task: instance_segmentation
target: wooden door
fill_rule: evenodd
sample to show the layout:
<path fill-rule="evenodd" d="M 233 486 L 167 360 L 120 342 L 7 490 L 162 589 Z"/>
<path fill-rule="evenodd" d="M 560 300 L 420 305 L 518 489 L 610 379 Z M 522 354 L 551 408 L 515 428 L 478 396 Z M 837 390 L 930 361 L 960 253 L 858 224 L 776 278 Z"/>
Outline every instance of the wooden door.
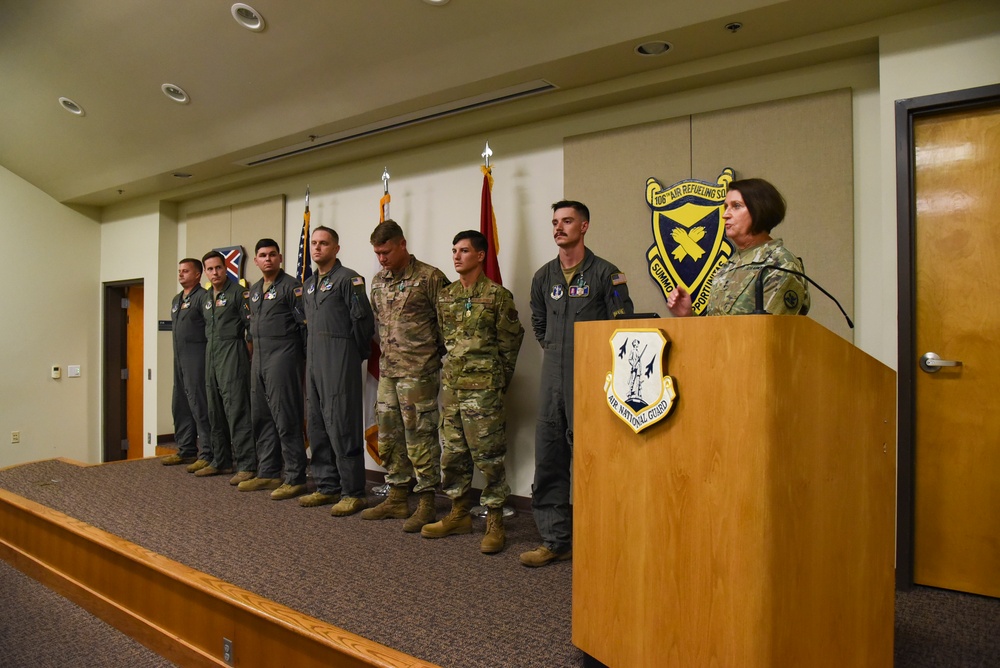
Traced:
<path fill-rule="evenodd" d="M 1000 370 L 1000 302 L 996 294 L 996 276 L 1000 261 L 1000 221 L 996 214 L 997 195 L 1000 191 L 1000 107 L 993 106 L 914 119 L 916 228 L 915 239 L 916 330 L 914 367 L 927 352 L 946 360 L 961 362 L 961 366 L 942 366 L 931 372 L 915 371 L 914 466 L 914 583 L 1000 597 Z"/>
<path fill-rule="evenodd" d="M 143 285 L 128 286 L 127 293 L 128 305 L 127 309 L 126 352 L 128 374 L 126 386 L 127 419 L 128 459 L 136 459 L 144 457 L 143 390 L 145 376 L 143 346 Z"/>

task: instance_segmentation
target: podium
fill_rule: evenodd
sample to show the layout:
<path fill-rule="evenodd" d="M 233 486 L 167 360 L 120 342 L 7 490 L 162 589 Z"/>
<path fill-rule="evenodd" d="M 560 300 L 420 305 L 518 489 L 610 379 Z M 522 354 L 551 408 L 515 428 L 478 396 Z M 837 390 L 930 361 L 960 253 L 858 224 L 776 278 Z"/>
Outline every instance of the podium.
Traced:
<path fill-rule="evenodd" d="M 575 331 L 573 644 L 610 668 L 678 666 L 892 666 L 894 624 L 895 372 L 807 317 L 796 316 L 737 316 L 579 323 Z M 674 378 L 677 396 L 670 415 L 637 433 L 611 409 L 603 386 L 617 356 L 610 343 L 616 330 L 660 329 L 669 341 L 663 374 Z"/>

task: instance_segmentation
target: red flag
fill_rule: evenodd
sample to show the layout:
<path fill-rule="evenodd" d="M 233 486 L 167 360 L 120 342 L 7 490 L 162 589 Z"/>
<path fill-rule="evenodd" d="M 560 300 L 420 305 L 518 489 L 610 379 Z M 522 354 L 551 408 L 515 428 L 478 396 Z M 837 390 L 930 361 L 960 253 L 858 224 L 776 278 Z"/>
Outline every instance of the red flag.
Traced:
<path fill-rule="evenodd" d="M 485 275 L 495 282 L 502 285 L 501 273 L 498 262 L 499 240 L 491 194 L 493 183 L 493 179 L 490 167 L 483 165 L 481 169 L 484 175 L 481 203 L 481 221 L 480 232 L 487 238 L 488 246 L 484 269 Z"/>

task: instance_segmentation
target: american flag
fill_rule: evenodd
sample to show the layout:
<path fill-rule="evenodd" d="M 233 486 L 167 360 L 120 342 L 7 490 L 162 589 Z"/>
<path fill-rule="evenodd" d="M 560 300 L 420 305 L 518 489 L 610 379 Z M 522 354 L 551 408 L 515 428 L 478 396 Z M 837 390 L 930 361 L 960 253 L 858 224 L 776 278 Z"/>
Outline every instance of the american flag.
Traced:
<path fill-rule="evenodd" d="M 305 201 L 305 206 L 303 224 L 299 239 L 296 272 L 296 276 L 300 282 L 304 283 L 312 274 L 311 259 L 309 255 L 310 239 L 310 220 L 309 197 L 310 193 L 308 185 L 307 187 Z"/>

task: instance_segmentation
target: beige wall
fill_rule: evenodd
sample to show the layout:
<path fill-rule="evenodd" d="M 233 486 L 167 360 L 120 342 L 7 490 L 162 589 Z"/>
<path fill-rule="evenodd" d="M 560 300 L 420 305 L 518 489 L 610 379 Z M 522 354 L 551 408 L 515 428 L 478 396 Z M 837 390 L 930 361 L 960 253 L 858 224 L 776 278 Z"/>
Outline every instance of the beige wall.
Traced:
<path fill-rule="evenodd" d="M 592 220 L 586 241 L 628 275 L 631 296 L 638 312 L 656 312 L 669 317 L 661 287 L 650 277 L 646 251 L 654 242 L 650 209 L 645 196 L 647 178 L 653 177 L 665 188 L 683 180 L 694 179 L 714 184 L 725 168 L 735 169 L 736 178 L 759 177 L 769 179 L 784 195 L 788 203 L 787 220 L 774 230 L 773 237 L 783 239 L 788 249 L 803 259 L 806 273 L 853 312 L 854 241 L 853 212 L 852 102 L 850 89 L 839 89 L 608 131 L 568 138 L 565 147 L 565 193 L 568 198 L 584 200 L 590 208 Z M 853 333 L 834 303 L 814 288 L 809 316 L 846 339 L 853 340 Z"/>
<path fill-rule="evenodd" d="M 177 204 L 162 201 L 159 207 L 158 259 L 159 277 L 157 295 L 158 310 L 156 316 L 157 320 L 170 320 L 171 316 L 170 309 L 173 296 L 181 290 L 177 281 L 176 266 L 179 254 L 178 237 Z M 157 371 L 155 384 L 157 393 L 156 412 L 156 428 L 152 431 L 154 447 L 157 434 L 172 434 L 174 430 L 171 409 L 171 401 L 173 389 L 173 353 L 171 332 L 157 332 L 155 336 L 157 349 L 156 354 L 156 367 Z"/>
<path fill-rule="evenodd" d="M 896 325 L 896 204 L 894 135 L 895 131 L 894 107 L 897 100 L 1000 83 L 1000 7 L 995 3 L 957 3 L 955 8 L 972 7 L 982 11 L 956 11 L 934 15 L 938 20 L 900 20 L 880 36 L 879 145 L 882 149 L 877 169 L 873 169 L 872 180 L 881 185 L 879 192 L 880 215 L 863 231 L 859 241 L 859 252 L 864 254 L 859 283 L 865 291 L 858 315 L 883 325 L 880 332 L 867 332 L 863 343 L 874 345 L 877 337 L 882 360 L 895 368 L 897 364 Z M 990 4 L 990 9 L 982 10 L 983 4 Z"/>
<path fill-rule="evenodd" d="M 0 166 L 0 227 L 5 245 L 7 275 L 10 280 L 3 294 L 4 325 L 0 330 L 3 371 L 0 375 L 0 467 L 41 459 L 62 456 L 93 462 L 99 457 L 100 339 L 100 293 L 97 288 L 100 268 L 100 227 L 95 221 L 61 205 L 19 177 Z M 67 365 L 81 365 L 81 378 L 67 378 Z M 62 379 L 55 380 L 49 376 L 53 364 L 62 367 Z M 21 431 L 21 444 L 11 445 L 11 431 Z"/>
<path fill-rule="evenodd" d="M 165 265 L 159 246 L 161 237 L 161 205 L 155 201 L 131 202 L 105 211 L 101 226 L 101 282 L 142 280 L 144 290 L 143 335 L 144 372 L 143 377 L 143 456 L 155 455 L 156 432 L 161 394 L 160 374 L 169 375 L 172 383 L 172 367 L 161 368 L 160 344 L 163 340 L 157 330 L 157 320 L 169 315 L 169 301 L 164 302 L 164 296 L 170 292 L 165 287 L 160 291 L 163 283 L 176 285 L 176 266 Z M 169 393 L 163 398 L 169 408 Z"/>

